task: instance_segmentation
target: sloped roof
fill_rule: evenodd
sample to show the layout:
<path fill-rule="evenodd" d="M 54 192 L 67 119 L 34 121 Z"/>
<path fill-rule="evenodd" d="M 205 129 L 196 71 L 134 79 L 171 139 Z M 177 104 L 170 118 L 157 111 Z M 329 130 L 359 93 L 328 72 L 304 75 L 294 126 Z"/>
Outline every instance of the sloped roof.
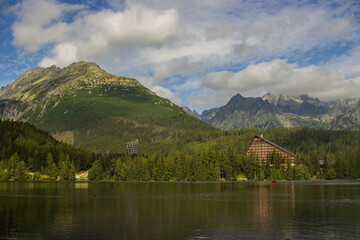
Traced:
<path fill-rule="evenodd" d="M 255 135 L 248 148 L 246 152 L 248 152 L 251 145 L 255 138 L 258 138 L 277 148 L 295 157 L 296 157 L 296 154 L 293 153 L 285 149 L 270 141 L 264 138 L 257 135 Z"/>

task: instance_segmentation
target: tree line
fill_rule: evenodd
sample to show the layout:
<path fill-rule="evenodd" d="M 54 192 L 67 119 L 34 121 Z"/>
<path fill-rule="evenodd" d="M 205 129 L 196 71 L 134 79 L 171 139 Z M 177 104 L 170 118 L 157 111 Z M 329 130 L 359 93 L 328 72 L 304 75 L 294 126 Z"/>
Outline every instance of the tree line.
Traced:
<path fill-rule="evenodd" d="M 123 153 L 114 153 L 102 154 L 85 151 L 63 143 L 58 142 L 45 132 L 39 130 L 27 123 L 7 121 L 0 121 L 0 147 L 1 151 L 0 160 L 0 180 L 53 180 L 71 181 L 75 180 L 75 172 L 89 170 L 88 179 L 94 181 L 105 180 L 128 181 L 197 181 L 236 180 L 248 179 L 255 180 L 303 180 L 315 178 L 320 179 L 358 179 L 360 175 L 360 133 L 352 131 L 340 131 L 317 129 L 296 128 L 288 129 L 284 128 L 276 129 L 246 129 L 227 131 L 214 130 L 201 132 L 197 131 L 192 136 L 190 131 L 179 132 L 166 142 L 154 144 L 153 148 L 130 156 Z M 276 153 L 269 154 L 267 161 L 260 162 L 256 154 L 245 155 L 246 150 L 255 134 L 262 135 L 269 140 L 291 151 L 296 153 L 296 165 L 292 167 L 289 161 Z"/>

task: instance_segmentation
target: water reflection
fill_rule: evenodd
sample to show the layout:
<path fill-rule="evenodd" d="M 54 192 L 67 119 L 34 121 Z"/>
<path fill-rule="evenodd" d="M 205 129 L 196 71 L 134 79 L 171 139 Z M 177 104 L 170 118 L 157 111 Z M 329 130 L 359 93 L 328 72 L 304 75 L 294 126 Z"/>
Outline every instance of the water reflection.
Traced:
<path fill-rule="evenodd" d="M 286 219 L 295 214 L 296 210 L 296 199 L 295 184 L 284 184 L 276 185 L 267 183 L 254 186 L 254 201 L 253 205 L 248 207 L 249 214 L 252 218 L 252 223 L 255 224 L 261 228 L 272 224 L 278 218 L 282 219 Z"/>
<path fill-rule="evenodd" d="M 44 238 L 61 239 L 65 238 L 96 239 L 112 238 L 123 239 L 184 239 L 209 238 L 213 239 L 264 238 L 272 239 L 285 238 L 360 238 L 360 184 L 349 183 L 335 184 L 321 183 L 315 184 L 297 183 L 166 183 L 137 182 L 133 183 L 11 183 L 1 182 L 0 187 L 0 238 Z"/>
<path fill-rule="evenodd" d="M 88 189 L 88 183 L 86 182 L 82 182 L 80 183 L 75 183 L 75 188 L 78 189 Z"/>

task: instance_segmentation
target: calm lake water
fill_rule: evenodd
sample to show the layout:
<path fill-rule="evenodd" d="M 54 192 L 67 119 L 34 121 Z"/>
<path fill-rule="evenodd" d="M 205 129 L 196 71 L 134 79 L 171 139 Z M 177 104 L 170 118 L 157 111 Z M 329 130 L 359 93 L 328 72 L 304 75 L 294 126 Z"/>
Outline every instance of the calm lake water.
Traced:
<path fill-rule="evenodd" d="M 149 182 L 112 182 L 90 183 L 32 183 L 0 182 L 0 239 L 360 239 L 360 182 L 310 182 L 222 183 Z"/>

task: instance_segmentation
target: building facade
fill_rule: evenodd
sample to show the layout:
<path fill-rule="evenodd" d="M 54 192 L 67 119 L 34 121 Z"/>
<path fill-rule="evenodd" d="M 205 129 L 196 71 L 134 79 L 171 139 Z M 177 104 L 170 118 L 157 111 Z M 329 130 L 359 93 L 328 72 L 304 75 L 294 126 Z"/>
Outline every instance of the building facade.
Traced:
<path fill-rule="evenodd" d="M 130 155 L 135 154 L 139 153 L 138 152 L 139 140 L 137 139 L 132 141 L 131 141 L 126 144 L 126 153 Z"/>
<path fill-rule="evenodd" d="M 255 135 L 252 141 L 247 150 L 246 155 L 248 156 L 252 153 L 258 156 L 260 162 L 266 162 L 269 157 L 274 153 L 274 151 L 290 161 L 292 166 L 296 165 L 295 164 L 296 155 L 293 153 L 265 139 L 261 136 L 257 136 Z"/>

